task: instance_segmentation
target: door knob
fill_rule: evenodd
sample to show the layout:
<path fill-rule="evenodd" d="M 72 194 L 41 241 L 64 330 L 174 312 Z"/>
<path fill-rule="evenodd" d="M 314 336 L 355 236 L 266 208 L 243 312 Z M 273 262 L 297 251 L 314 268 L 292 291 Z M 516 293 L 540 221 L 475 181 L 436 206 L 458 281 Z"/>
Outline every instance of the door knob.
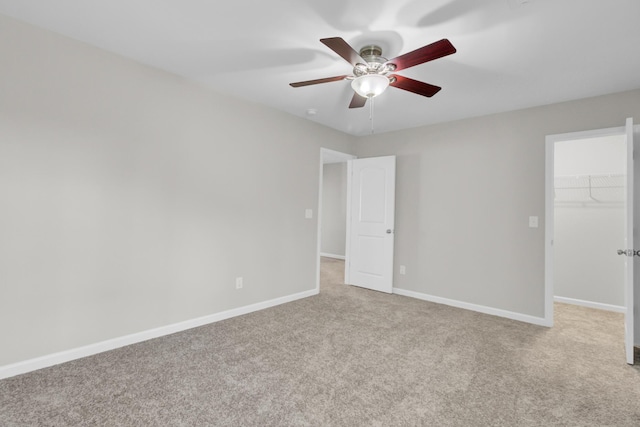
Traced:
<path fill-rule="evenodd" d="M 386 232 L 387 234 L 391 234 L 392 232 L 392 230 L 391 229 L 387 229 Z"/>
<path fill-rule="evenodd" d="M 624 255 L 628 257 L 639 256 L 640 256 L 640 250 L 633 249 L 629 249 L 625 250 L 618 249 L 617 252 L 618 255 Z"/>

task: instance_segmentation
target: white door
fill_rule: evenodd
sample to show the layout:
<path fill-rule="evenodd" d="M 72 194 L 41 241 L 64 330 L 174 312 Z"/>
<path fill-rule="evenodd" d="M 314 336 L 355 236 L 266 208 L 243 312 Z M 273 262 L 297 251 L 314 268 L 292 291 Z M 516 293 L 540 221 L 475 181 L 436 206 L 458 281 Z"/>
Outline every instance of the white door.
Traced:
<path fill-rule="evenodd" d="M 354 159 L 348 162 L 348 206 L 345 283 L 392 294 L 393 282 L 394 220 L 395 200 L 395 156 Z"/>
<path fill-rule="evenodd" d="M 633 364 L 634 360 L 634 296 L 633 292 L 634 270 L 634 250 L 633 227 L 634 223 L 633 218 L 633 208 L 634 202 L 633 198 L 634 180 L 633 141 L 633 119 L 629 117 L 626 121 L 627 159 L 626 206 L 626 216 L 625 220 L 626 228 L 626 247 L 631 252 L 625 259 L 625 304 L 626 308 L 625 321 L 625 339 L 626 359 L 628 364 Z"/>

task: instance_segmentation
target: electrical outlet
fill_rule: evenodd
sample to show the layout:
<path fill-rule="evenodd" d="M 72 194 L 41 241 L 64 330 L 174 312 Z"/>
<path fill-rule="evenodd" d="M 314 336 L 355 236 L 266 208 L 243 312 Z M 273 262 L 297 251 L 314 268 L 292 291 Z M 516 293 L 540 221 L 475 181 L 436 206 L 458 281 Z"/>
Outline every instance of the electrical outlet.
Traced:
<path fill-rule="evenodd" d="M 243 288 L 243 279 L 242 277 L 238 277 L 235 279 L 235 283 L 236 289 L 239 289 Z"/>
<path fill-rule="evenodd" d="M 402 275 L 406 275 L 406 266 L 402 265 L 400 265 L 399 270 L 399 274 Z"/>

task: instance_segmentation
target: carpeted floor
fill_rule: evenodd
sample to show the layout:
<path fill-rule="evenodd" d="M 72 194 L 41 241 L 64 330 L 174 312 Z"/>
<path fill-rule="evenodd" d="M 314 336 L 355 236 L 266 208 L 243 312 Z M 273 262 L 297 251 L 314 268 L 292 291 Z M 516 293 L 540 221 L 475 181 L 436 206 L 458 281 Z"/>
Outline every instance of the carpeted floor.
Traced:
<path fill-rule="evenodd" d="M 640 426 L 640 369 L 624 364 L 622 315 L 561 304 L 556 306 L 556 326 L 550 329 L 403 297 L 341 285 L 343 262 L 324 258 L 321 294 L 310 298 L 0 381 L 0 426 L 124 425 L 183 426 L 298 426 Z"/>

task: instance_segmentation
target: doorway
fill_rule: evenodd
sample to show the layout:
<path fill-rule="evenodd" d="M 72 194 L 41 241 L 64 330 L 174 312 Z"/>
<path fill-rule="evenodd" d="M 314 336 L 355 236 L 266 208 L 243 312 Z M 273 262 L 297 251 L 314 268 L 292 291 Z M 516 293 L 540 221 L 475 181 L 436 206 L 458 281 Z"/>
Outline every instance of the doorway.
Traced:
<path fill-rule="evenodd" d="M 580 132 L 575 132 L 546 136 L 545 183 L 545 324 L 553 327 L 553 306 L 556 287 L 555 282 L 555 219 L 556 183 L 555 162 L 557 144 L 571 143 L 580 144 L 586 141 L 603 141 L 603 138 L 629 138 L 628 133 L 629 119 L 626 126 Z M 624 157 L 626 166 L 624 170 L 625 182 L 625 202 L 634 199 L 629 191 L 633 186 L 629 179 L 633 177 L 633 169 L 629 170 L 629 165 L 633 166 L 633 161 L 630 149 L 633 145 L 632 141 L 631 144 L 626 144 Z M 624 242 L 623 247 L 633 244 L 633 239 L 628 239 L 633 225 L 632 214 L 628 215 L 633 207 L 633 203 L 623 203 L 626 209 L 625 222 L 625 236 L 629 243 Z M 579 191 L 586 191 L 580 197 L 586 197 L 593 202 L 589 196 L 589 175 L 583 173 L 581 177 L 582 183 L 573 183 L 577 186 L 587 187 Z M 628 278 L 633 276 L 633 263 L 626 262 L 624 288 L 628 288 L 629 282 Z M 625 293 L 624 306 L 628 307 L 629 303 Z M 594 197 L 593 186 L 594 180 L 592 180 L 591 197 Z M 577 175 L 574 168 L 569 174 Z M 562 152 L 559 156 L 564 156 L 567 154 Z M 560 182 L 558 186 L 562 187 L 564 183 Z M 570 196 L 562 195 L 566 200 Z M 631 274 L 629 274 L 629 267 L 631 267 Z M 560 181 L 564 178 L 560 177 Z"/>
<path fill-rule="evenodd" d="M 317 288 L 319 292 L 323 269 L 323 259 L 325 264 L 330 263 L 332 274 L 339 270 L 344 279 L 344 267 L 346 240 L 347 208 L 347 162 L 357 157 L 353 155 L 321 147 L 319 189 L 318 216 L 318 231 Z"/>
<path fill-rule="evenodd" d="M 626 177 L 626 137 L 621 134 L 554 142 L 554 302 L 558 302 L 623 313 L 625 309 L 624 294 L 625 266 L 624 259 L 617 254 L 617 250 L 625 247 Z"/>
<path fill-rule="evenodd" d="M 555 217 L 556 177 L 555 170 L 556 144 L 571 141 L 579 141 L 618 136 L 625 142 L 624 173 L 621 178 L 625 195 L 624 202 L 624 240 L 622 248 L 608 248 L 621 257 L 624 268 L 624 331 L 625 357 L 628 364 L 633 364 L 634 322 L 634 255 L 638 252 L 633 249 L 634 241 L 633 233 L 634 217 L 634 180 L 633 139 L 634 133 L 633 118 L 627 118 L 625 126 L 591 131 L 552 135 L 546 136 L 545 185 L 545 324 L 552 327 L 554 323 L 554 298 L 556 286 L 555 281 L 555 237 Z M 579 184 L 574 181 L 575 186 L 584 187 L 579 191 L 584 191 L 585 203 L 595 203 L 599 201 L 595 194 L 594 183 L 596 178 L 588 173 L 581 175 L 582 180 Z M 563 187 L 572 187 L 566 183 L 559 185 L 560 190 L 569 189 Z M 599 194 L 600 198 L 599 202 L 605 200 L 604 194 Z M 599 184 L 604 187 L 617 187 L 617 185 L 605 185 Z M 612 184 L 610 179 L 606 184 Z M 602 187 L 602 191 L 608 190 Z"/>

